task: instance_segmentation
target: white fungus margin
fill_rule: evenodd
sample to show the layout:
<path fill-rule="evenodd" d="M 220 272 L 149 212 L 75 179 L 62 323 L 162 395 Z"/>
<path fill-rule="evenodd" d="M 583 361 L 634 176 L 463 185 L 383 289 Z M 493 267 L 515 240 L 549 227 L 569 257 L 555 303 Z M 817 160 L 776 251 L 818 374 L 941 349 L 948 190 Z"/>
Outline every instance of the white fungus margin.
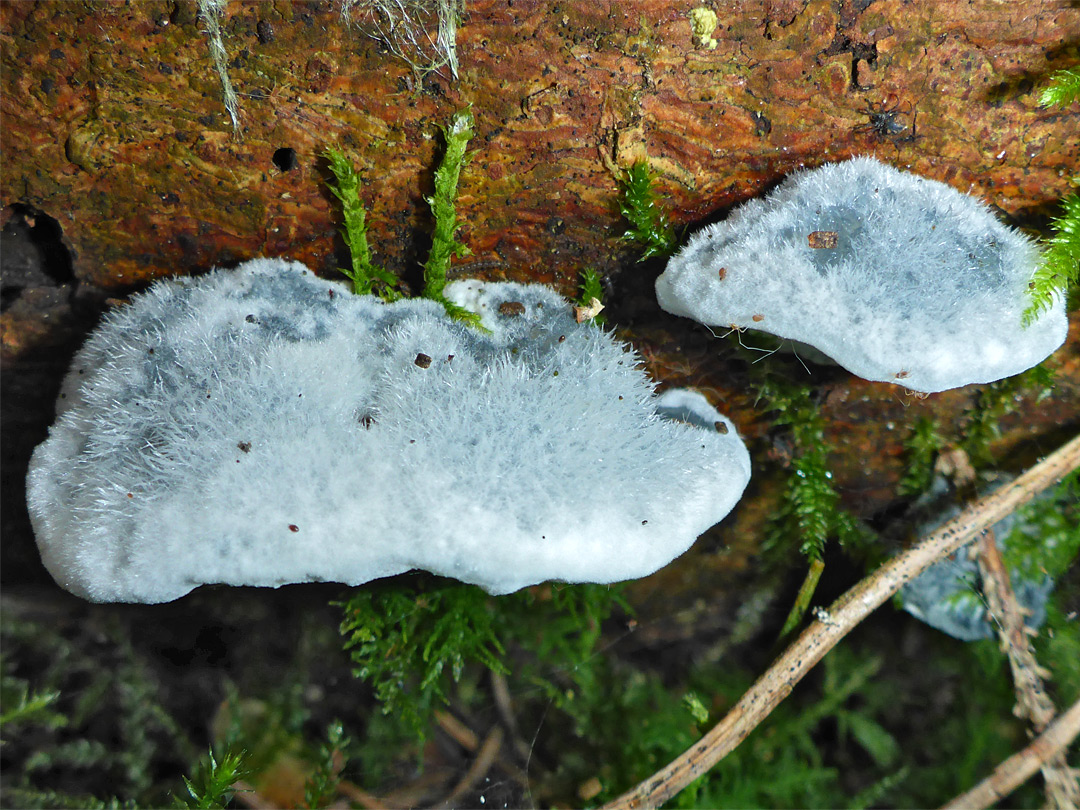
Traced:
<path fill-rule="evenodd" d="M 176 599 L 203 583 L 273 586 L 302 581 L 337 581 L 355 585 L 419 567 L 503 594 L 545 580 L 612 582 L 649 574 L 678 556 L 734 506 L 750 477 L 750 458 L 733 425 L 695 394 L 675 413 L 663 412 L 635 353 L 599 328 L 575 322 L 568 303 L 544 286 L 462 283 L 447 288 L 448 296 L 478 305 L 489 333 L 452 321 L 438 303 L 416 299 L 387 304 L 316 277 L 299 264 L 263 259 L 194 279 L 161 282 L 109 314 L 77 356 L 64 385 L 58 419 L 32 457 L 27 499 L 42 559 L 60 585 L 93 601 L 161 602 Z"/>

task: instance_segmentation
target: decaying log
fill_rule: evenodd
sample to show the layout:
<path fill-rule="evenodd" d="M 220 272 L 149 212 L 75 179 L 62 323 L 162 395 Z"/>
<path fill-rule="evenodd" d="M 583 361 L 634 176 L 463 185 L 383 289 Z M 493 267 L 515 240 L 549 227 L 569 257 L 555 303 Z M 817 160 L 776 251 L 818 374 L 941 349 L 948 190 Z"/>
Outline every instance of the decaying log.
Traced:
<path fill-rule="evenodd" d="M 633 250 L 620 240 L 616 177 L 621 168 L 647 155 L 682 226 L 716 220 L 733 205 L 766 191 L 795 168 L 866 153 L 981 196 L 1020 223 L 1045 214 L 1068 192 L 1080 161 L 1080 112 L 1040 108 L 1037 96 L 1049 73 L 1080 61 L 1080 9 L 1060 0 L 1035 2 L 863 0 L 750 0 L 712 4 L 718 26 L 695 36 L 687 4 L 661 0 L 586 3 L 519 0 L 467 2 L 458 35 L 459 78 L 416 75 L 363 30 L 342 24 L 336 2 L 230 2 L 222 24 L 229 75 L 240 101 L 240 131 L 234 134 L 194 0 L 136 0 L 130 3 L 0 3 L 0 135 L 4 164 L 0 194 L 5 219 L 53 223 L 71 258 L 66 278 L 5 283 L 3 354 L 5 365 L 5 505 L 21 506 L 21 478 L 30 446 L 42 438 L 63 366 L 108 296 L 120 297 L 160 276 L 203 271 L 263 254 L 295 258 L 330 276 L 344 258 L 320 152 L 337 143 L 362 170 L 374 258 L 415 283 L 432 224 L 425 197 L 441 146 L 439 128 L 453 112 L 471 103 L 478 129 L 460 187 L 461 239 L 473 250 L 462 273 L 554 284 L 569 295 L 584 267 L 599 269 L 610 284 L 609 319 L 636 345 L 658 382 L 697 385 L 765 452 L 768 421 L 759 414 L 742 365 L 702 327 L 662 314 L 650 293 L 658 265 L 635 264 Z M 826 371 L 823 408 L 839 451 L 832 462 L 847 505 L 865 518 L 889 507 L 902 469 L 901 444 L 914 417 L 930 414 L 955 427 L 976 394 L 974 387 L 918 399 L 897 388 Z M 662 593 L 697 592 L 748 564 L 777 487 L 757 482 L 729 526 L 645 587 Z M 1004 420 L 998 454 L 1016 453 L 1016 464 L 1057 442 L 1080 412 L 1080 334 L 1076 326 L 1056 360 L 1057 389 Z"/>

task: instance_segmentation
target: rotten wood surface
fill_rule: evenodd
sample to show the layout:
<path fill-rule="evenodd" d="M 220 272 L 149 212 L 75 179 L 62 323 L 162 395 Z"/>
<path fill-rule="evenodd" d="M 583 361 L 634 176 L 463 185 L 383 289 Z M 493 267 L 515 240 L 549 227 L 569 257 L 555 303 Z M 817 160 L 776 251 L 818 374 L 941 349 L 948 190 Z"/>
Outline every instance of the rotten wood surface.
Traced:
<path fill-rule="evenodd" d="M 194 0 L 137 1 L 129 3 L 0 3 L 0 204 L 10 227 L 47 223 L 70 255 L 70 268 L 50 278 L 4 272 L 4 534 L 28 537 L 21 483 L 29 453 L 52 419 L 51 403 L 71 354 L 106 304 L 162 276 L 200 272 L 260 255 L 292 257 L 331 277 L 344 257 L 320 151 L 339 144 L 363 171 L 374 258 L 415 282 L 431 228 L 426 196 L 441 145 L 439 128 L 455 110 L 472 103 L 477 131 L 462 178 L 459 213 L 472 257 L 462 260 L 462 274 L 553 284 L 570 295 L 584 266 L 599 269 L 609 282 L 608 319 L 637 349 L 660 384 L 694 384 L 735 421 L 752 446 L 756 477 L 738 511 L 681 560 L 638 586 L 639 601 L 663 603 L 680 593 L 663 634 L 728 622 L 734 608 L 721 598 L 702 603 L 695 595 L 719 592 L 753 568 L 763 522 L 776 506 L 786 450 L 758 409 L 743 360 L 701 326 L 661 313 L 651 292 L 658 264 L 637 264 L 621 233 L 616 204 L 618 169 L 647 154 L 682 226 L 714 221 L 739 202 L 760 195 L 794 169 L 866 153 L 980 196 L 1021 224 L 1045 215 L 1067 193 L 1080 161 L 1080 112 L 1041 109 L 1036 98 L 1049 73 L 1080 61 L 1080 9 L 1058 0 L 1025 3 L 885 0 L 764 0 L 713 4 L 719 23 L 710 40 L 693 37 L 688 4 L 661 0 L 630 2 L 467 2 L 458 37 L 460 80 L 434 75 L 421 80 L 360 29 L 342 25 L 335 2 L 230 2 L 223 25 L 231 79 L 240 98 L 240 138 L 233 134 Z M 915 418 L 931 414 L 955 432 L 968 417 L 978 386 L 920 398 L 893 386 L 863 382 L 838 369 L 814 369 L 836 453 L 830 461 L 847 507 L 868 519 L 895 505 L 905 439 Z M 1076 325 L 1053 363 L 1059 381 L 1051 397 L 1024 400 L 1004 420 L 995 453 L 1019 469 L 1075 429 L 1080 411 L 1080 333 Z"/>
<path fill-rule="evenodd" d="M 230 75 L 241 102 L 241 140 L 234 138 L 193 1 L 128 3 L 21 2 L 0 5 L 3 58 L 3 205 L 28 204 L 59 219 L 79 279 L 112 289 L 260 255 L 286 255 L 332 272 L 335 220 L 319 167 L 318 153 L 330 142 L 342 145 L 364 171 L 375 251 L 397 270 L 413 261 L 428 215 L 422 199 L 439 143 L 437 127 L 466 102 L 474 105 L 477 134 L 462 185 L 464 236 L 478 260 L 498 260 L 506 276 L 571 284 L 584 263 L 613 273 L 627 253 L 619 245 L 613 168 L 648 152 L 683 222 L 694 223 L 765 190 L 795 168 L 867 153 L 987 198 L 1007 213 L 1022 214 L 1065 196 L 1077 164 L 1077 114 L 1039 108 L 1037 92 L 1049 71 L 1076 62 L 1080 11 L 1058 0 L 1025 3 L 790 0 L 717 4 L 719 23 L 709 45 L 695 42 L 685 2 L 468 2 L 458 38 L 460 80 L 434 76 L 422 83 L 361 30 L 343 25 L 332 2 L 230 2 L 223 27 Z M 282 172 L 273 157 L 282 148 L 295 151 L 295 167 Z"/>

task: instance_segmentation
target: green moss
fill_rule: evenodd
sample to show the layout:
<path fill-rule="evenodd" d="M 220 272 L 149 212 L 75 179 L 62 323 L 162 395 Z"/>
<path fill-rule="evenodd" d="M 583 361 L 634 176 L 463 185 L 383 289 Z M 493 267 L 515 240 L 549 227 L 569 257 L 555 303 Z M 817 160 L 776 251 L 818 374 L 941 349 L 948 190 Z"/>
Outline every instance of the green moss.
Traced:
<path fill-rule="evenodd" d="M 933 479 L 935 461 L 938 453 L 945 444 L 945 440 L 940 431 L 940 425 L 935 419 L 921 417 L 915 421 L 911 432 L 905 441 L 905 470 L 899 485 L 899 494 L 910 497 L 917 496 L 928 489 Z"/>
<path fill-rule="evenodd" d="M 787 382 L 765 370 L 756 371 L 759 406 L 774 414 L 773 425 L 789 429 L 792 452 L 789 475 L 785 484 L 780 505 L 768 522 L 763 547 L 776 558 L 787 564 L 796 548 L 809 562 L 807 572 L 781 632 L 783 638 L 798 626 L 807 610 L 824 569 L 823 556 L 827 544 L 832 538 L 856 550 L 863 550 L 869 535 L 852 514 L 843 507 L 827 460 L 832 448 L 825 436 L 825 423 L 810 387 Z"/>
<path fill-rule="evenodd" d="M 1019 374 L 982 386 L 973 405 L 965 413 L 960 445 L 974 466 L 978 467 L 991 465 L 994 460 L 990 452 L 990 444 L 1001 435 L 1000 420 L 1018 409 L 1023 398 L 1034 398 L 1037 403 L 1050 394 L 1054 384 L 1054 373 L 1044 365 L 1039 365 Z"/>
<path fill-rule="evenodd" d="M 825 436 L 825 423 L 810 387 L 783 382 L 779 378 L 766 376 L 758 384 L 759 403 L 763 410 L 775 413 L 772 424 L 789 428 L 793 447 L 791 469 L 781 508 L 771 522 L 766 537 L 766 546 L 789 548 L 795 542 L 803 555 L 810 559 L 820 559 L 829 539 L 834 537 L 843 542 L 858 543 L 864 539 L 864 534 L 851 514 L 842 508 L 839 494 L 834 485 L 828 463 L 828 456 L 832 449 Z"/>
<path fill-rule="evenodd" d="M 210 749 L 207 754 L 206 758 L 200 761 L 192 777 L 183 779 L 187 793 L 175 797 L 175 807 L 196 810 L 218 810 L 227 807 L 236 791 L 234 784 L 248 777 L 248 772 L 244 765 L 244 752 L 227 752 L 219 757 Z"/>
<path fill-rule="evenodd" d="M 602 325 L 607 319 L 595 308 L 603 306 L 604 291 L 601 276 L 594 270 L 588 268 L 582 271 L 578 297 L 575 302 L 577 307 L 581 308 L 584 312 L 597 311 L 588 318 L 593 324 Z"/>
<path fill-rule="evenodd" d="M 340 628 L 355 666 L 353 675 L 371 684 L 384 714 L 392 715 L 422 738 L 435 708 L 445 703 L 450 681 L 459 682 L 467 662 L 477 662 L 497 672 L 506 672 L 503 646 L 496 633 L 493 607 L 488 596 L 477 587 L 447 585 L 421 591 L 396 587 L 381 589 L 370 588 L 355 592 L 344 605 L 345 616 Z"/>
<path fill-rule="evenodd" d="M 637 245 L 641 251 L 638 261 L 656 257 L 665 258 L 673 254 L 678 246 L 678 241 L 673 228 L 670 224 L 665 206 L 661 202 L 650 167 L 646 160 L 639 160 L 627 169 L 620 181 L 620 211 L 630 226 L 623 235 L 624 239 Z"/>
<path fill-rule="evenodd" d="M 351 255 L 351 267 L 340 271 L 352 281 L 354 293 L 363 295 L 378 293 L 383 300 L 391 301 L 402 297 L 396 289 L 399 282 L 393 274 L 373 264 L 367 239 L 366 213 L 359 195 L 361 180 L 352 163 L 342 151 L 330 146 L 323 152 L 334 180 L 328 184 L 331 191 L 340 202 L 344 226 L 340 232 Z"/>
<path fill-rule="evenodd" d="M 340 774 L 348 763 L 347 750 L 351 742 L 345 734 L 341 723 L 335 720 L 327 728 L 326 742 L 321 746 L 317 756 L 315 771 L 305 784 L 305 805 L 311 810 L 328 807 L 337 799 L 338 789 L 341 779 Z"/>
<path fill-rule="evenodd" d="M 1066 69 L 1057 71 L 1051 74 L 1049 85 L 1040 93 L 1039 101 L 1042 106 L 1057 106 L 1062 107 L 1067 106 L 1080 98 L 1080 69 Z"/>
<path fill-rule="evenodd" d="M 443 294 L 452 257 L 468 255 L 470 251 L 455 238 L 459 223 L 456 213 L 456 199 L 461 170 L 466 160 L 466 146 L 474 133 L 472 112 L 467 109 L 455 113 L 449 125 L 443 131 L 445 142 L 445 152 L 435 174 L 435 188 L 433 196 L 427 198 L 435 220 L 431 249 L 424 267 L 424 297 L 440 302 L 451 317 L 479 326 L 479 316 L 447 300 Z"/>
<path fill-rule="evenodd" d="M 592 664 L 603 621 L 621 601 L 618 590 L 607 586 L 576 585 L 532 588 L 494 599 L 475 586 L 427 580 L 415 587 L 364 588 L 342 603 L 345 614 L 341 630 L 354 665 L 354 675 L 372 685 L 382 713 L 423 741 L 433 712 L 444 704 L 469 667 L 478 667 L 510 677 L 518 684 L 545 695 L 553 706 L 574 715 L 578 702 L 586 704 L 596 697 L 596 681 Z M 561 673 L 553 679 L 551 669 Z"/>
<path fill-rule="evenodd" d="M 1022 315 L 1024 326 L 1030 325 L 1044 311 L 1049 309 L 1056 297 L 1067 295 L 1069 289 L 1080 281 L 1080 195 L 1074 194 L 1062 200 L 1063 214 L 1052 222 L 1053 234 L 1049 240 L 1042 260 L 1029 285 L 1030 304 Z"/>

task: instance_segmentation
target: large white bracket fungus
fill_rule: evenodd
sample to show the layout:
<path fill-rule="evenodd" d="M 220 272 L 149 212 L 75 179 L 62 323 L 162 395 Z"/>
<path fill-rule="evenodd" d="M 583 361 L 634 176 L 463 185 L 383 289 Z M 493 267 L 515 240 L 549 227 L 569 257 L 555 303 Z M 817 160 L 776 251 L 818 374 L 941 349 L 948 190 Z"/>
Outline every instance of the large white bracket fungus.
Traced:
<path fill-rule="evenodd" d="M 301 581 L 335 581 L 356 584 L 418 568 L 505 593 L 546 580 L 610 582 L 647 575 L 672 560 L 733 507 L 750 477 L 750 459 L 732 424 L 694 393 L 656 396 L 633 351 L 597 327 L 576 323 L 568 303 L 543 286 L 460 282 L 447 288 L 448 297 L 480 310 L 487 334 L 449 319 L 440 304 L 416 299 L 387 304 L 316 277 L 296 263 L 257 259 L 234 271 L 160 283 L 110 314 L 80 351 L 64 384 L 58 420 L 31 459 L 27 498 L 42 559 L 60 585 L 90 600 L 160 602 L 178 598 L 204 582 L 272 586 Z"/>
<path fill-rule="evenodd" d="M 1061 297 L 1029 327 L 1022 327 L 1022 314 L 1029 303 L 1027 291 L 1040 254 L 1033 242 L 999 222 L 983 203 L 946 185 L 890 168 L 871 158 L 858 158 L 794 174 L 763 199 L 746 202 L 723 221 L 696 234 L 656 281 L 657 298 L 663 309 L 713 326 L 757 329 L 812 345 L 855 374 L 870 380 L 893 382 L 921 392 L 933 392 L 1013 375 L 1042 361 L 1066 340 L 1067 322 Z"/>

